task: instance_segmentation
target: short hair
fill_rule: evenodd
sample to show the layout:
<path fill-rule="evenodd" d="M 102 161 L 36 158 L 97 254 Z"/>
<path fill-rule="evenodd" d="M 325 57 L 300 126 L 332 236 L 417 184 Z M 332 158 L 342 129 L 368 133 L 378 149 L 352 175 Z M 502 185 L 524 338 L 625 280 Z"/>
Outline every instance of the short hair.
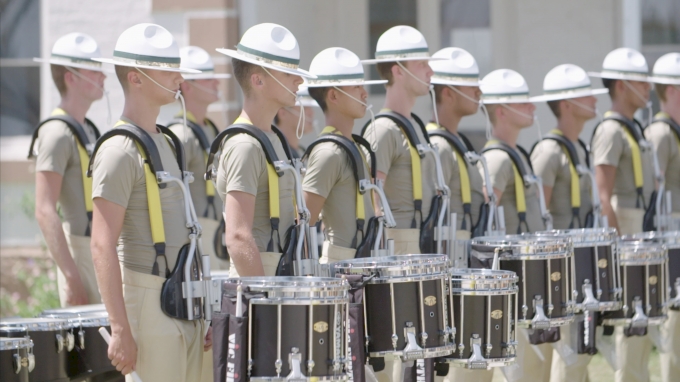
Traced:
<path fill-rule="evenodd" d="M 666 102 L 667 100 L 666 95 L 666 91 L 669 85 L 665 84 L 656 83 L 655 86 L 655 90 L 660 101 L 662 102 Z"/>
<path fill-rule="evenodd" d="M 134 70 L 134 68 L 132 67 L 117 65 L 115 65 L 115 69 L 116 75 L 120 83 L 123 90 L 124 94 L 127 94 L 128 90 L 128 79 L 127 77 L 128 73 Z"/>
<path fill-rule="evenodd" d="M 433 83 L 433 87 L 435 95 L 436 104 L 440 104 L 441 102 L 441 98 L 444 88 L 446 88 L 446 85 L 434 84 Z"/>
<path fill-rule="evenodd" d="M 250 83 L 250 79 L 251 75 L 259 70 L 260 66 L 253 64 L 249 63 L 245 61 L 234 58 L 232 58 L 232 67 L 235 80 L 236 79 L 244 94 L 244 95 L 248 95 L 251 89 Z"/>
<path fill-rule="evenodd" d="M 65 66 L 52 64 L 50 66 L 52 78 L 57 89 L 58 89 L 59 93 L 62 97 L 65 96 L 67 88 L 65 82 L 65 75 L 68 70 L 67 70 Z M 78 69 L 73 69 L 76 70 Z"/>
<path fill-rule="evenodd" d="M 389 81 L 385 85 L 386 87 L 390 86 L 394 84 L 394 80 L 392 72 L 392 67 L 398 64 L 396 62 L 382 62 L 378 63 L 376 68 L 381 79 Z"/>
<path fill-rule="evenodd" d="M 323 112 L 327 112 L 328 106 L 326 101 L 326 97 L 331 87 L 309 87 L 308 90 L 311 97 L 316 101 Z"/>
<path fill-rule="evenodd" d="M 604 87 L 608 89 L 609 91 L 610 98 L 614 99 L 615 93 L 616 81 L 619 81 L 615 79 L 603 78 L 602 77 L 602 82 Z"/>
<path fill-rule="evenodd" d="M 554 100 L 552 101 L 548 101 L 547 103 L 550 109 L 555 116 L 556 118 L 560 118 L 560 102 L 563 100 Z"/>

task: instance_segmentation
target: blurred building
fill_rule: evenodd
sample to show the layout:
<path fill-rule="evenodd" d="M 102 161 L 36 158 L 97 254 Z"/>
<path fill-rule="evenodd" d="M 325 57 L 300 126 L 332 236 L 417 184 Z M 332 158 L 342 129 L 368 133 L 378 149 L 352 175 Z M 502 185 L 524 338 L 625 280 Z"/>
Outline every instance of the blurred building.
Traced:
<path fill-rule="evenodd" d="M 2 245 L 36 243 L 39 237 L 36 224 L 29 219 L 20 200 L 33 189 L 30 163 L 24 160 L 28 145 L 28 136 L 39 119 L 48 115 L 58 102 L 58 93 L 52 82 L 48 66 L 34 63 L 31 57 L 48 55 L 55 40 L 66 33 L 78 31 L 92 35 L 99 43 L 104 55 L 111 55 L 118 35 L 128 27 L 141 22 L 153 22 L 164 26 L 174 34 L 180 45 L 197 45 L 213 53 L 218 70 L 231 71 L 228 60 L 214 51 L 215 47 L 233 47 L 247 28 L 260 22 L 274 22 L 284 25 L 295 34 L 301 47 L 301 67 L 307 67 L 316 53 L 329 46 L 342 46 L 355 52 L 362 58 L 372 57 L 378 37 L 389 27 L 400 24 L 412 25 L 422 31 L 428 41 L 431 53 L 446 46 L 457 46 L 468 50 L 476 57 L 483 75 L 496 68 L 511 68 L 525 75 L 533 95 L 541 94 L 543 76 L 554 66 L 564 63 L 578 64 L 587 70 L 599 70 L 606 54 L 617 47 L 626 46 L 641 50 L 651 66 L 658 57 L 667 52 L 680 51 L 680 3 L 676 0 L 473 0 L 79 0 L 7 0 L 0 3 L 0 109 L 2 218 L 0 222 Z M 223 112 L 231 121 L 240 108 L 240 93 L 233 79 L 224 82 L 225 103 L 211 106 L 212 118 L 224 126 Z M 476 144 L 483 144 L 484 118 L 480 114 L 463 120 L 461 129 L 470 133 Z M 122 91 L 113 74 L 106 81 L 114 120 L 122 111 Z M 104 130 L 108 129 L 105 99 L 93 104 L 89 117 Z M 539 105 L 537 111 L 542 130 L 547 131 L 556 123 L 547 106 Z M 421 97 L 415 111 L 425 119 L 431 118 L 431 103 L 428 97 Z M 372 86 L 370 100 L 377 111 L 384 101 L 384 89 Z M 521 133 L 520 143 L 529 148 L 537 138 L 536 127 Z M 179 109 L 177 104 L 163 108 L 159 123 L 167 121 Z M 609 107 L 608 96 L 601 96 L 598 107 L 602 112 Z M 581 134 L 589 142 L 594 121 Z M 21 224 L 4 224 L 17 219 L 21 219 Z"/>

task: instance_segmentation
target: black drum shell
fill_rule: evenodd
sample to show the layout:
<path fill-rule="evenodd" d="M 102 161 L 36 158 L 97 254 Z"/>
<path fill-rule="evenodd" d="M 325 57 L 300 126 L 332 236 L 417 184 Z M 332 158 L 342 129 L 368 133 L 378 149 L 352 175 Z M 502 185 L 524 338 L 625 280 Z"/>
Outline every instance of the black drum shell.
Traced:
<path fill-rule="evenodd" d="M 5 382 L 29 382 L 29 373 L 27 367 L 22 367 L 17 375 L 14 370 L 14 354 L 19 353 L 22 358 L 27 357 L 28 352 L 28 348 L 21 348 L 17 349 L 0 350 L 0 381 Z"/>
<path fill-rule="evenodd" d="M 574 247 L 575 277 L 575 287 L 579 293 L 576 299 L 576 304 L 581 304 L 586 296 L 581 288 L 587 278 L 592 286 L 593 295 L 597 298 L 597 285 L 596 276 L 600 281 L 600 286 L 602 293 L 598 300 L 602 302 L 607 301 L 615 301 L 614 295 L 616 286 L 613 272 L 614 272 L 616 264 L 614 260 L 614 252 L 611 245 L 599 246 Z M 603 259 L 607 264 L 603 267 L 599 264 L 604 264 Z M 599 266 L 594 270 L 596 262 Z M 594 260 L 597 253 L 597 262 Z"/>
<path fill-rule="evenodd" d="M 38 331 L 29 331 L 28 335 L 34 344 L 33 352 L 35 356 L 36 362 L 35 368 L 29 375 L 29 381 L 33 382 L 60 381 L 68 381 L 67 366 L 68 352 L 65 347 L 58 353 L 56 337 L 59 334 L 62 338 L 66 338 L 68 332 L 67 328 L 59 330 Z M 7 334 L 11 334 L 0 329 L 0 336 L 7 336 Z"/>
<path fill-rule="evenodd" d="M 662 296 L 663 264 L 651 264 L 647 265 L 625 265 L 621 266 L 621 276 L 623 281 L 622 286 L 624 290 L 621 297 L 626 296 L 626 300 L 623 304 L 629 306 L 625 315 L 623 309 L 616 311 L 605 313 L 602 318 L 609 319 L 631 319 L 635 313 L 633 302 L 635 297 L 639 297 L 642 302 L 642 308 L 649 318 L 660 317 L 664 316 L 663 309 L 664 300 Z M 646 298 L 645 288 L 645 284 L 649 285 L 651 310 L 648 314 L 646 308 L 648 302 Z M 649 277 L 646 281 L 645 267 L 649 267 Z M 653 285 L 650 281 L 654 281 Z"/>
<path fill-rule="evenodd" d="M 680 279 L 680 247 L 668 247 L 668 258 L 669 280 L 669 285 L 671 289 L 670 298 L 673 299 L 678 297 L 676 291 L 675 285 L 676 281 Z M 680 310 L 680 306 L 674 306 L 676 307 L 671 307 L 671 309 Z"/>
<path fill-rule="evenodd" d="M 73 332 L 75 339 L 75 345 L 72 351 L 68 352 L 67 373 L 72 381 L 84 379 L 107 372 L 116 370 L 108 358 L 108 345 L 98 332 L 99 326 L 74 327 Z M 81 350 L 78 332 L 83 329 L 84 335 L 85 348 Z M 105 326 L 106 330 L 110 332 L 110 326 Z"/>

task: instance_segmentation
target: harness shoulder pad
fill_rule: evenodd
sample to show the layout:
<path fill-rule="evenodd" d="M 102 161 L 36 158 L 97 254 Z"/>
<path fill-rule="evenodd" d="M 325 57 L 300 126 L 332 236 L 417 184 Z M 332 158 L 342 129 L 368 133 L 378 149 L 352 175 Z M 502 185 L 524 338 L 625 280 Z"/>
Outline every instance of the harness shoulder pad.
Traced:
<path fill-rule="evenodd" d="M 182 179 L 184 176 L 184 171 L 186 170 L 185 153 L 184 155 L 183 145 L 179 138 L 168 128 L 162 125 L 158 124 L 156 126 L 162 134 L 163 134 L 168 138 L 170 138 L 170 143 L 174 146 L 176 159 L 180 170 L 182 174 Z"/>
<path fill-rule="evenodd" d="M 433 130 L 428 132 L 430 136 L 435 136 L 443 138 L 450 144 L 467 163 L 467 159 L 464 154 L 468 151 L 466 145 L 452 133 L 446 130 L 439 129 L 437 130 Z"/>
<path fill-rule="evenodd" d="M 413 126 L 408 119 L 401 115 L 397 113 L 390 111 L 382 112 L 375 116 L 376 120 L 380 118 L 388 118 L 394 122 L 401 130 L 406 136 L 410 143 L 412 147 L 416 147 L 420 144 L 420 140 L 416 134 Z M 362 129 L 361 135 L 363 136 L 368 126 L 370 125 L 371 121 L 368 121 Z"/>
<path fill-rule="evenodd" d="M 280 140 L 287 157 L 291 161 L 294 157 L 293 151 L 288 142 L 285 136 L 281 130 L 276 127 L 277 126 L 272 125 L 271 127 L 272 131 L 276 134 L 279 139 Z"/>
<path fill-rule="evenodd" d="M 363 179 L 366 179 L 363 169 L 362 161 L 363 161 L 358 149 L 351 140 L 343 136 L 334 134 L 327 134 L 319 137 L 310 144 L 303 157 L 304 158 L 309 156 L 314 148 L 318 145 L 325 142 L 331 142 L 335 144 L 348 154 L 352 163 L 354 177 L 357 182 Z"/>
<path fill-rule="evenodd" d="M 548 140 L 547 139 L 555 141 L 562 147 L 566 148 L 568 154 L 575 168 L 580 164 L 580 163 L 576 149 L 571 141 L 569 141 L 566 137 L 556 134 L 548 134 L 544 136 L 544 140 Z M 532 154 L 535 149 L 536 145 L 532 149 Z"/>
<path fill-rule="evenodd" d="M 207 136 L 201 127 L 201 126 L 194 122 L 187 120 L 187 127 L 189 127 L 196 138 L 198 140 L 201 147 L 204 151 L 208 151 L 210 148 L 210 142 Z M 168 122 L 168 126 L 177 125 L 183 125 L 184 119 L 174 119 Z M 215 127 L 211 125 L 213 128 Z"/>
<path fill-rule="evenodd" d="M 57 120 L 66 124 L 82 147 L 87 148 L 90 142 L 84 129 L 80 123 L 76 119 L 69 115 L 56 115 L 41 121 L 34 130 L 31 141 L 27 158 L 29 159 L 34 156 L 34 146 L 38 136 L 40 128 L 46 123 Z M 93 128 L 96 138 L 99 139 L 100 135 L 99 131 L 93 123 L 87 119 L 86 120 Z"/>
<path fill-rule="evenodd" d="M 458 134 L 464 143 L 467 148 L 467 150 L 472 152 L 476 152 L 476 151 L 470 140 L 464 134 L 459 131 Z"/>
<path fill-rule="evenodd" d="M 160 171 L 164 171 L 159 151 L 155 143 L 149 134 L 142 129 L 134 125 L 128 124 L 121 125 L 103 134 L 96 144 L 88 166 L 87 176 L 92 178 L 92 171 L 96 154 L 103 143 L 110 138 L 117 136 L 124 136 L 129 138 L 139 144 L 143 150 L 150 167 L 151 171 L 155 174 Z"/>
<path fill-rule="evenodd" d="M 518 153 L 505 143 L 499 143 L 492 145 L 488 146 L 483 149 L 482 152 L 483 153 L 493 150 L 499 150 L 503 151 L 508 154 L 514 165 L 517 169 L 522 177 L 523 179 L 527 173 L 523 163 Z"/>
<path fill-rule="evenodd" d="M 644 139 L 642 135 L 642 128 L 640 124 L 637 120 L 631 121 L 616 113 L 617 114 L 611 114 L 606 117 L 594 128 L 593 133 L 593 138 L 599 126 L 606 121 L 613 120 L 619 122 L 634 138 L 638 142 Z M 636 124 L 640 128 L 636 130 Z M 592 137 L 591 140 L 592 143 Z"/>
<path fill-rule="evenodd" d="M 424 123 L 415 113 L 411 113 L 411 117 L 418 125 L 424 138 L 428 144 L 430 143 L 428 133 L 426 127 Z"/>
<path fill-rule="evenodd" d="M 359 135 L 352 134 L 353 140 L 358 144 L 362 146 L 368 153 L 371 161 L 370 164 L 371 178 L 376 180 L 377 174 L 377 170 L 376 161 L 377 161 L 375 152 L 372 150 L 371 145 L 366 139 Z"/>

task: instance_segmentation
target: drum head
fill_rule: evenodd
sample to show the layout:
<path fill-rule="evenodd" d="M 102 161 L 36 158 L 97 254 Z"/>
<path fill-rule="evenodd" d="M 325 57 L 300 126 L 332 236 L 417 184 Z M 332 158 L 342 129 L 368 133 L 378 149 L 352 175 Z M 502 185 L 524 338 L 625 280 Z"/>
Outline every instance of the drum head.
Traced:
<path fill-rule="evenodd" d="M 533 260 L 559 258 L 569 257 L 572 253 L 572 242 L 570 237 L 566 236 L 552 236 L 532 234 L 524 234 L 520 235 L 509 235 L 502 237 L 477 237 L 471 241 L 471 252 L 474 257 L 484 258 L 493 257 L 496 250 L 499 250 L 499 258 L 502 260 Z"/>
<path fill-rule="evenodd" d="M 261 303 L 269 302 L 279 304 L 309 304 L 312 300 L 319 303 L 343 303 L 349 301 L 349 284 L 346 279 L 336 278 L 290 276 L 289 276 L 267 276 L 263 277 L 252 277 L 232 278 L 224 280 L 224 284 L 242 284 L 245 292 L 263 295 L 255 299 Z"/>
<path fill-rule="evenodd" d="M 565 236 L 570 237 L 574 248 L 609 245 L 615 243 L 617 236 L 617 231 L 613 228 L 588 228 L 578 229 L 556 230 L 536 232 L 536 235 L 543 236 Z"/>
<path fill-rule="evenodd" d="M 29 348 L 31 345 L 30 339 L 26 338 L 14 338 L 0 337 L 0 350 L 4 351 L 5 350 L 12 350 L 25 348 Z"/>
<path fill-rule="evenodd" d="M 30 332 L 33 331 L 54 331 L 68 329 L 72 326 L 71 325 L 68 320 L 59 318 L 36 317 L 38 318 L 16 318 L 0 319 L 0 328 L 6 327 L 17 328 L 23 328 Z"/>
<path fill-rule="evenodd" d="M 437 275 L 445 275 L 448 271 L 448 257 L 444 255 L 426 254 L 421 255 L 405 255 L 361 258 L 342 261 L 333 264 L 336 274 L 352 274 L 368 276 L 373 276 L 371 282 L 386 281 L 401 278 L 416 279 L 420 277 L 429 278 L 436 278 Z"/>
<path fill-rule="evenodd" d="M 503 270 L 479 269 L 460 269 L 454 268 L 450 270 L 452 286 L 452 292 L 457 293 L 478 295 L 497 294 L 509 294 L 518 291 L 517 286 L 518 278 L 515 272 Z"/>

